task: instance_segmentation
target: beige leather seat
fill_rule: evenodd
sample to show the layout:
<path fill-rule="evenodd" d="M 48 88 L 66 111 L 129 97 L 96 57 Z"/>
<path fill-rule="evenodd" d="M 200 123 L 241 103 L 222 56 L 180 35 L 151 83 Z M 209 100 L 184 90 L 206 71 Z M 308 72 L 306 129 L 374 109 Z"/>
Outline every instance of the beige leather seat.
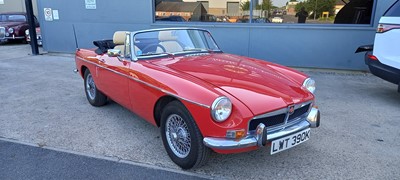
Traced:
<path fill-rule="evenodd" d="M 159 45 L 163 46 L 165 48 L 166 52 L 176 52 L 183 51 L 183 47 L 177 42 L 177 36 L 173 36 L 172 33 L 174 31 L 160 31 L 159 34 L 159 41 L 160 41 Z M 157 49 L 157 52 L 164 52 L 159 46 Z"/>
<path fill-rule="evenodd" d="M 119 50 L 121 51 L 121 55 L 125 56 L 125 42 L 126 34 L 130 32 L 126 31 L 116 31 L 113 36 L 113 42 L 116 46 L 115 45 L 114 49 Z M 141 50 L 136 46 L 134 46 L 134 51 L 137 52 Z"/>
<path fill-rule="evenodd" d="M 116 46 L 115 45 L 114 49 L 119 50 L 121 51 L 121 55 L 124 55 L 125 53 L 125 48 L 124 43 L 125 45 L 125 39 L 127 31 L 116 31 L 113 36 L 113 42 Z"/>

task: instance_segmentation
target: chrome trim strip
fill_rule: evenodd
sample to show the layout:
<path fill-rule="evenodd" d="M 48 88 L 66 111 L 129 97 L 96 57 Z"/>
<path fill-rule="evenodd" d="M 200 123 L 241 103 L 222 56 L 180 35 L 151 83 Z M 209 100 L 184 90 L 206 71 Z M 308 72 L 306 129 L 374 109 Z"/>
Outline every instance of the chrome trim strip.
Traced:
<path fill-rule="evenodd" d="M 95 63 L 87 60 L 83 58 L 76 56 L 76 58 L 77 58 L 88 63 L 92 64 L 96 66 L 104 69 L 115 73 L 122 76 L 126 77 L 130 79 L 148 86 L 158 90 L 164 93 L 174 97 L 191 103 L 202 106 L 206 108 L 210 108 L 210 106 L 193 101 L 170 92 L 166 90 L 160 88 L 148 83 L 141 80 L 137 79 L 131 77 L 116 71 L 105 67 Z"/>
<path fill-rule="evenodd" d="M 257 119 L 273 116 L 285 113 L 289 112 L 288 111 L 288 107 L 284 107 L 286 108 L 279 109 L 272 112 L 270 112 L 256 116 L 251 120 L 256 119 Z M 312 99 L 311 101 L 304 102 L 297 104 L 294 105 L 295 110 L 296 110 L 309 104 L 312 103 Z"/>
<path fill-rule="evenodd" d="M 26 37 L 24 36 L 15 36 L 11 37 L 6 37 L 6 39 L 23 39 Z"/>
<path fill-rule="evenodd" d="M 287 113 L 287 107 L 286 107 L 282 109 L 281 109 L 271 112 L 256 116 L 253 118 L 252 119 L 252 120 L 257 119 L 259 119 L 273 116 L 281 114 Z"/>

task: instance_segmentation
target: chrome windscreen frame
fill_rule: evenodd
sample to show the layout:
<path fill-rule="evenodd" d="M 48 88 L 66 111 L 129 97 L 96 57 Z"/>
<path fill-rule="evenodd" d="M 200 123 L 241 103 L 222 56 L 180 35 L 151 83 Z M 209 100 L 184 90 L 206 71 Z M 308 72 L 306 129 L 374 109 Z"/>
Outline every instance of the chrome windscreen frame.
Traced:
<path fill-rule="evenodd" d="M 153 29 L 132 32 L 130 33 L 131 35 L 130 39 L 131 43 L 130 42 L 131 54 L 131 60 L 136 62 L 137 61 L 140 59 L 147 59 L 151 58 L 164 57 L 165 55 L 166 54 L 156 55 L 146 56 L 145 58 L 137 57 L 134 52 L 134 45 L 135 47 L 134 41 L 135 43 L 134 38 L 137 34 L 142 33 L 158 31 L 176 30 L 196 30 L 203 31 L 207 32 L 211 34 L 208 30 L 199 28 L 161 28 L 157 29 Z M 217 48 L 220 49 L 214 38 L 211 35 L 211 38 L 214 42 Z M 222 52 L 221 49 L 220 51 Z"/>

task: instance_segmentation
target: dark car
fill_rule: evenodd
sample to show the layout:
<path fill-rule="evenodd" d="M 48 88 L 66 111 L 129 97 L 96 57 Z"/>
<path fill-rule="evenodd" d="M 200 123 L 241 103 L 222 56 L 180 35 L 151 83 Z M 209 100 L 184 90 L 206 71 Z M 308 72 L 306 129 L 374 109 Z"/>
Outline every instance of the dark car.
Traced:
<path fill-rule="evenodd" d="M 0 16 L 0 41 L 21 41 L 25 42 L 26 41 L 25 32 L 29 27 L 27 20 L 27 16 L 26 13 L 20 12 L 13 12 L 11 13 L 1 13 Z M 39 24 L 35 16 L 35 21 L 36 27 L 39 27 Z"/>
<path fill-rule="evenodd" d="M 216 22 L 217 21 L 217 17 L 211 14 L 203 14 L 205 15 L 201 15 L 201 21 L 204 22 Z"/>
<path fill-rule="evenodd" d="M 269 19 L 265 18 L 253 18 L 252 23 L 271 23 L 271 21 Z M 238 19 L 237 22 L 242 23 L 249 23 L 249 19 L 243 18 L 245 19 Z"/>
<path fill-rule="evenodd" d="M 337 14 L 334 21 L 335 24 L 370 24 L 371 20 L 374 1 L 372 0 L 352 0 L 347 3 L 346 4 Z"/>
<path fill-rule="evenodd" d="M 184 22 L 186 21 L 183 17 L 179 16 L 170 16 L 166 17 L 156 17 L 156 21 L 171 21 Z"/>

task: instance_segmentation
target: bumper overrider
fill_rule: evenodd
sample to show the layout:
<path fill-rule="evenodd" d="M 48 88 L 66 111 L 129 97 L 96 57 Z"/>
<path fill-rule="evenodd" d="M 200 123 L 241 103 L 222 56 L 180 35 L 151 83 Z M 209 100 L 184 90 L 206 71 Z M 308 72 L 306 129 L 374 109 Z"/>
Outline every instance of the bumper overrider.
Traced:
<path fill-rule="evenodd" d="M 249 134 L 245 137 L 241 139 L 233 139 L 221 138 L 205 137 L 202 142 L 208 147 L 213 149 L 228 150 L 237 149 L 256 146 L 261 147 L 266 145 L 274 140 L 296 133 L 308 128 L 315 128 L 319 127 L 320 123 L 320 111 L 314 106 L 310 111 L 307 117 L 303 119 L 297 123 L 286 127 L 280 131 L 268 132 L 266 126 L 262 123 L 259 124 L 255 132 L 251 134 Z"/>

